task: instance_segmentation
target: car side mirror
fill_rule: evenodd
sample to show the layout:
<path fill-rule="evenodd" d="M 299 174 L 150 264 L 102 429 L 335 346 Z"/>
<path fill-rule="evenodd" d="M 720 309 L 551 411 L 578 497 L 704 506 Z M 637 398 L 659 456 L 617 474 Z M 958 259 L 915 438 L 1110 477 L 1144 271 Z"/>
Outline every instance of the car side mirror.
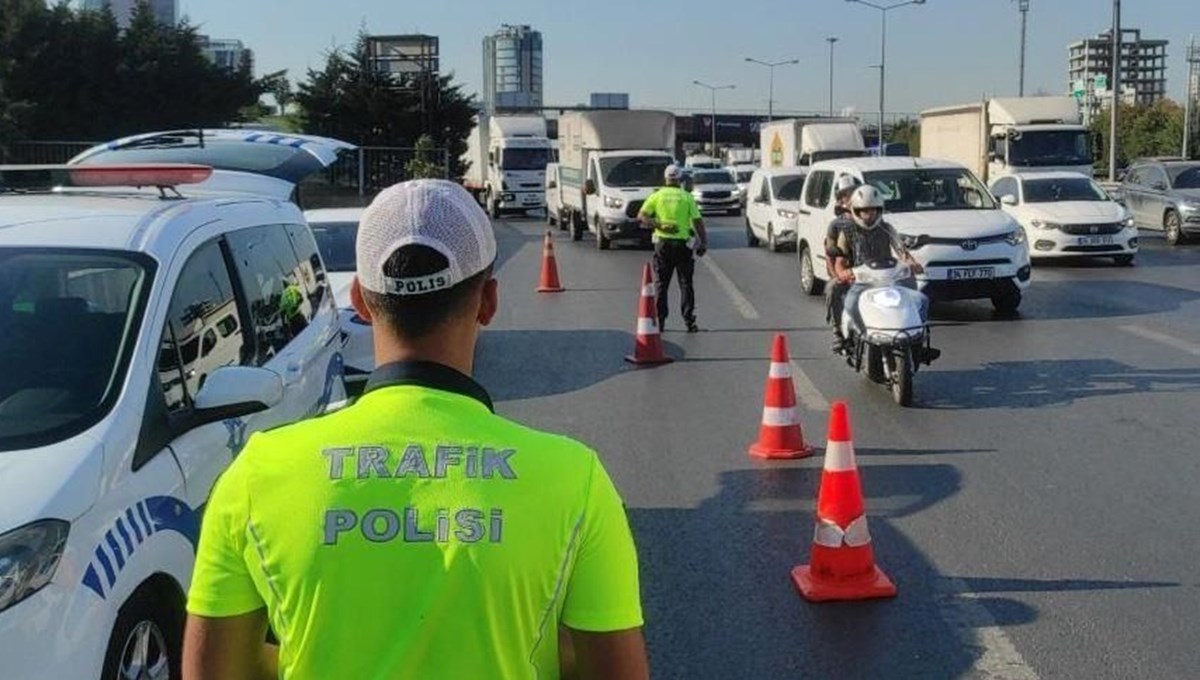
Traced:
<path fill-rule="evenodd" d="M 1018 206 L 1018 201 L 1016 196 L 1012 194 L 1006 194 L 1000 197 L 1001 203 L 1008 206 Z"/>
<path fill-rule="evenodd" d="M 994 151 L 989 151 L 988 154 L 988 158 L 989 162 L 994 162 L 997 160 L 998 156 L 996 152 Z"/>
<path fill-rule="evenodd" d="M 1156 181 L 1150 185 L 1152 190 L 1159 191 L 1166 191 L 1167 187 L 1165 183 L 1161 181 Z"/>
<path fill-rule="evenodd" d="M 208 375 L 194 399 L 194 426 L 245 416 L 267 410 L 281 403 L 284 389 L 281 377 L 268 369 L 244 366 L 226 366 L 217 369 Z"/>
<path fill-rule="evenodd" d="M 585 194 L 589 195 L 593 195 L 597 193 L 595 182 L 593 179 L 586 179 L 584 186 L 584 190 Z"/>
<path fill-rule="evenodd" d="M 548 189 L 552 189 L 557 188 L 557 183 L 554 181 L 549 181 L 546 186 Z"/>

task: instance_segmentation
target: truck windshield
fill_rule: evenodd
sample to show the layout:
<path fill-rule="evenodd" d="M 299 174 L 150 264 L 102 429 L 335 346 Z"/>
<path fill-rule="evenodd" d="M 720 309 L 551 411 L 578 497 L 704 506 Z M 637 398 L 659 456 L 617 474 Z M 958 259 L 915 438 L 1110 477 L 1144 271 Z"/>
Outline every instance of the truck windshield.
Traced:
<path fill-rule="evenodd" d="M 505 148 L 502 153 L 501 169 L 505 170 L 526 171 L 543 171 L 548 163 L 553 162 L 551 148 Z"/>
<path fill-rule="evenodd" d="M 1086 130 L 1045 130 L 1043 131 L 1025 131 L 1020 136 L 1009 140 L 1008 149 L 1008 163 L 1013 166 L 1030 167 L 1063 166 L 1083 166 L 1092 164 L 1091 137 Z"/>
<path fill-rule="evenodd" d="M 805 175 L 787 175 L 785 176 L 778 176 L 771 178 L 773 192 L 777 200 L 784 201 L 797 201 L 801 200 L 801 194 L 805 179 Z"/>
<path fill-rule="evenodd" d="M 38 248 L 0 248 L 0 451 L 32 448 L 62 441 L 91 426 L 108 412 L 121 388 L 148 291 L 153 264 L 132 253 Z"/>
<path fill-rule="evenodd" d="M 1108 196 L 1091 180 L 1082 177 L 1078 178 L 1028 179 L 1024 180 L 1024 198 L 1026 203 L 1041 203 L 1067 201 L 1109 201 Z"/>
<path fill-rule="evenodd" d="M 865 182 L 876 187 L 885 197 L 885 212 L 911 212 L 990 209 L 996 209 L 996 204 L 990 194 L 969 171 L 959 168 L 931 169 L 913 168 L 900 170 L 869 172 L 863 174 Z"/>
<path fill-rule="evenodd" d="M 671 158 L 664 156 L 647 156 L 643 157 L 612 157 L 600 159 L 600 169 L 606 186 L 615 187 L 647 187 L 660 186 L 663 181 L 663 175 L 666 168 L 671 162 Z"/>
<path fill-rule="evenodd" d="M 832 150 L 828 151 L 818 151 L 811 153 L 809 157 L 810 163 L 815 163 L 827 160 L 838 160 L 842 159 L 864 157 L 869 154 L 866 150 Z"/>

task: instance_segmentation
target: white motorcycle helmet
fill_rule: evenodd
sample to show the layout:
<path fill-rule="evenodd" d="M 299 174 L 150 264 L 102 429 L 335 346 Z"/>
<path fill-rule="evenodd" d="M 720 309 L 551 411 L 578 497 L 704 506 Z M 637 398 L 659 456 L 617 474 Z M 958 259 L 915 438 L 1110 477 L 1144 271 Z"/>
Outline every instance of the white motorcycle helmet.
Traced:
<path fill-rule="evenodd" d="M 872 230 L 881 222 L 884 206 L 884 200 L 881 194 L 874 186 L 864 185 L 856 189 L 850 200 L 850 210 L 853 221 L 861 228 L 867 230 Z M 870 223 L 861 217 L 858 212 L 863 209 L 876 209 L 877 211 Z"/>

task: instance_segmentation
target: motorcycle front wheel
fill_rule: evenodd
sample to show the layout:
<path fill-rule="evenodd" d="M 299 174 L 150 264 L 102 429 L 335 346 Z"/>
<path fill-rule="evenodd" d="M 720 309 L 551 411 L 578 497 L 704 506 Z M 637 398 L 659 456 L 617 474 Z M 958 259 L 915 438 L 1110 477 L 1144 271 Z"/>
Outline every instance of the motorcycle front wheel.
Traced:
<path fill-rule="evenodd" d="M 891 378 L 891 388 L 894 401 L 902 407 L 908 407 L 912 405 L 913 393 L 913 380 L 915 372 L 915 366 L 911 348 L 906 346 L 893 351 L 893 368 Z"/>

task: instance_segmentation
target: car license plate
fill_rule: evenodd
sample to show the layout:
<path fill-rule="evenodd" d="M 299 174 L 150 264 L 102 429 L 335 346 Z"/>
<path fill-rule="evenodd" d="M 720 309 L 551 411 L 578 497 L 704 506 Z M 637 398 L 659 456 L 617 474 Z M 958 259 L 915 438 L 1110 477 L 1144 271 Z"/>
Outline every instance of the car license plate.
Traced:
<path fill-rule="evenodd" d="M 1084 236 L 1078 238 L 1078 245 L 1084 246 L 1093 245 L 1110 245 L 1114 243 L 1114 240 L 1112 236 Z"/>
<path fill-rule="evenodd" d="M 951 280 L 960 280 L 989 279 L 994 277 L 994 267 L 972 267 L 970 268 L 953 268 L 948 270 L 948 278 Z"/>

